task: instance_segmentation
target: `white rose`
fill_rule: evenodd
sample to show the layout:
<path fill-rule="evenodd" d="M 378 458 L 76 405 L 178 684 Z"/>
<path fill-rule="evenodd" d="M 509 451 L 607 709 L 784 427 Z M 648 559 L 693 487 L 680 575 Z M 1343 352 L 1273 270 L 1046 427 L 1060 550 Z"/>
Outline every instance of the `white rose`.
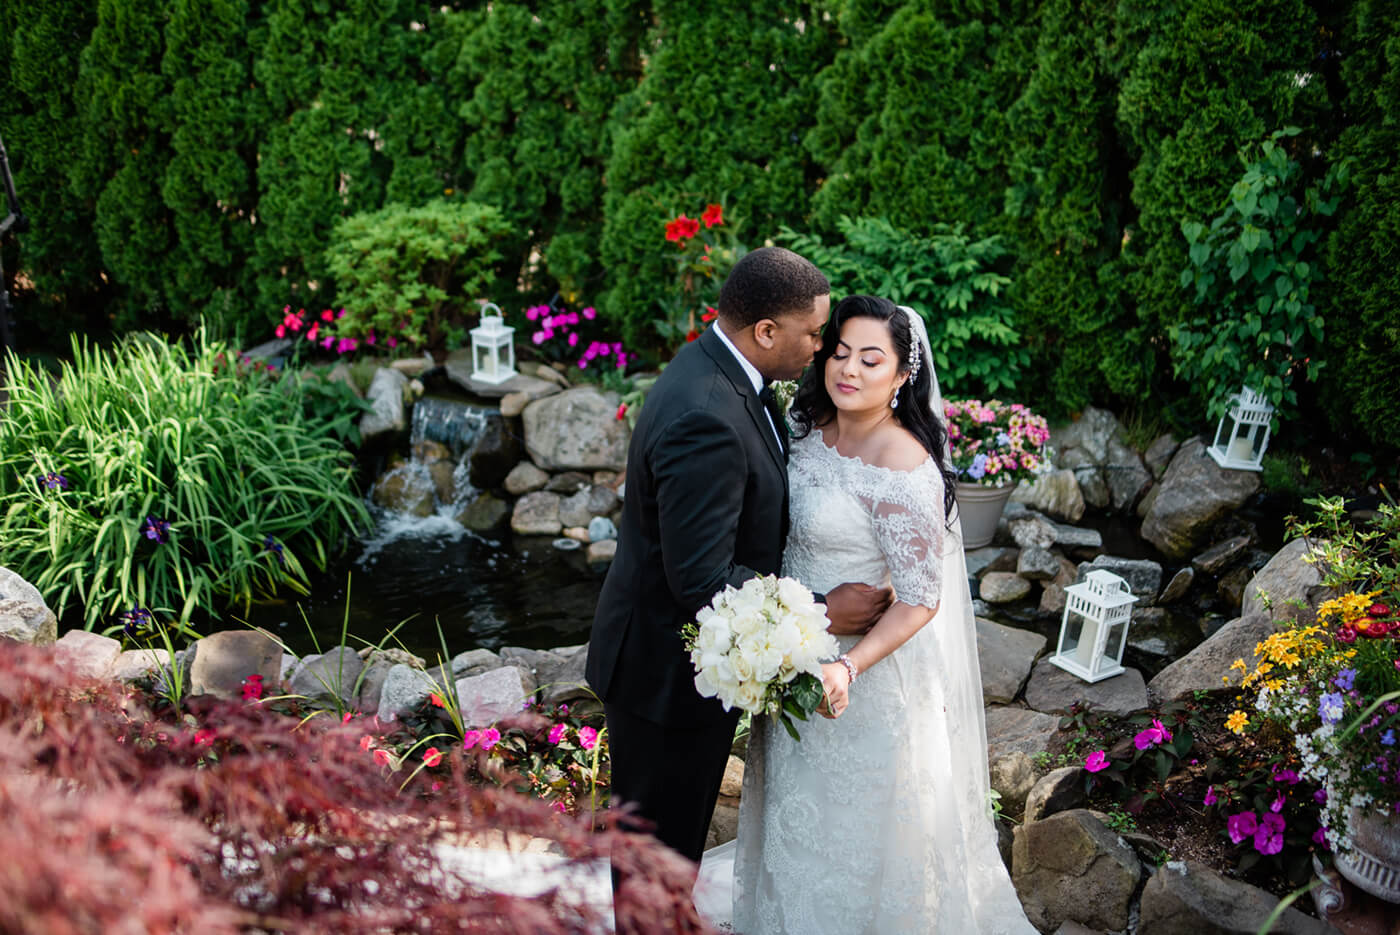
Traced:
<path fill-rule="evenodd" d="M 741 645 L 735 647 L 727 658 L 729 667 L 735 678 L 741 682 L 748 682 L 754 679 L 756 672 L 755 658 Z"/>
<path fill-rule="evenodd" d="M 747 638 L 751 638 L 766 629 L 768 625 L 767 621 L 757 609 L 750 611 L 746 611 L 733 617 L 730 622 L 731 631 L 733 635 L 733 639 L 736 643 Z"/>
<path fill-rule="evenodd" d="M 752 713 L 757 713 L 761 711 L 766 689 L 764 685 L 752 682 L 745 682 L 740 684 L 734 697 L 736 706 Z"/>
<path fill-rule="evenodd" d="M 713 616 L 701 626 L 697 641 L 697 647 L 706 652 L 722 652 L 728 648 L 732 640 L 729 622 L 720 616 Z"/>
<path fill-rule="evenodd" d="M 719 687 L 712 682 L 707 671 L 702 669 L 698 671 L 694 678 L 694 683 L 697 693 L 703 697 L 710 698 L 715 697 L 719 692 Z"/>
<path fill-rule="evenodd" d="M 783 655 L 787 656 L 809 641 L 805 637 L 797 620 L 789 616 L 782 619 L 770 632 L 769 643 Z"/>
<path fill-rule="evenodd" d="M 795 611 L 805 610 L 814 604 L 812 593 L 805 587 L 795 580 L 789 577 L 778 579 L 777 586 L 778 597 L 784 605 Z"/>

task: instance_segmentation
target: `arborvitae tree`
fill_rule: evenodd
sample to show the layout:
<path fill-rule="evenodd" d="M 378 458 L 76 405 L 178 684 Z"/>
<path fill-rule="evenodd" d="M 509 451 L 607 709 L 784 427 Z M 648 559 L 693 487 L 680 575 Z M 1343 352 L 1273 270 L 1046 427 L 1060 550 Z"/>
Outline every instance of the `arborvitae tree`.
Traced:
<path fill-rule="evenodd" d="M 1129 218 L 1122 252 L 1126 301 L 1134 305 L 1145 335 L 1158 335 L 1190 313 L 1192 293 L 1182 287 L 1179 276 L 1187 264 L 1187 243 L 1180 230 L 1181 221 L 1213 218 L 1239 168 L 1237 153 L 1287 125 L 1311 126 L 1326 102 L 1321 82 L 1307 80 L 1318 44 L 1315 14 L 1303 0 L 1196 0 L 1185 4 L 1167 0 L 1121 0 L 1117 8 L 1116 58 L 1122 72 L 1117 112 L 1119 131 L 1135 162 L 1131 175 L 1136 218 Z M 1160 346 L 1138 339 L 1135 353 L 1122 361 L 1137 372 L 1122 381 L 1142 394 L 1171 377 Z"/>
<path fill-rule="evenodd" d="M 815 169 L 800 140 L 815 111 L 814 76 L 830 58 L 832 39 L 808 4 L 789 2 L 755 4 L 741 0 L 721 0 L 701 5 L 669 0 L 654 3 L 655 25 L 644 42 L 645 75 L 633 91 L 619 100 L 613 115 L 614 141 L 606 171 L 605 226 L 599 250 L 612 284 L 602 303 L 605 312 L 625 322 L 628 340 L 643 339 L 659 313 L 657 298 L 675 290 L 675 266 L 663 234 L 666 219 L 684 211 L 693 216 L 709 202 L 723 202 L 727 220 L 742 220 L 741 239 L 755 247 L 785 223 L 802 227 Z"/>
<path fill-rule="evenodd" d="M 465 41 L 449 84 L 468 91 L 459 111 L 467 133 L 464 163 L 472 198 L 499 206 L 515 230 L 505 249 L 511 283 L 523 274 L 529 287 L 556 282 L 571 302 L 592 300 L 601 287 L 604 273 L 597 248 L 603 225 L 603 175 L 609 149 L 607 121 L 617 99 L 638 80 L 637 46 L 645 25 L 636 0 L 545 0 L 533 4 L 491 3 Z M 548 271 L 529 269 L 530 254 L 539 249 Z"/>
<path fill-rule="evenodd" d="M 329 299 L 323 253 L 337 219 L 382 205 L 393 167 L 384 142 L 396 104 L 417 94 L 420 75 L 413 54 L 424 47 L 428 12 L 422 4 L 405 0 L 354 0 L 336 10 L 316 0 L 276 0 L 267 8 L 266 29 L 255 41 L 253 72 L 266 95 L 270 111 L 257 168 L 259 192 L 254 250 L 260 313 L 270 325 L 285 304 L 309 306 Z"/>
<path fill-rule="evenodd" d="M 84 132 L 82 150 L 71 171 L 79 195 L 96 199 L 95 229 L 105 264 L 124 293 L 111 312 L 118 327 L 169 325 L 171 310 L 165 297 L 165 268 L 174 244 L 173 222 L 160 193 L 172 156 L 170 132 L 172 117 L 171 87 L 161 68 L 164 51 L 164 29 L 170 15 L 166 3 L 155 0 L 101 0 L 90 42 L 82 52 L 77 87 Z"/>
<path fill-rule="evenodd" d="M 1102 9 L 1087 0 L 1046 0 L 1039 13 L 1037 42 L 1029 82 L 1006 114 L 1012 145 L 1005 207 L 1012 229 L 1006 240 L 1020 252 L 1015 293 L 1025 333 L 1033 344 L 1035 384 L 1021 387 L 1049 411 L 1071 411 L 1112 396 L 1137 396 L 1140 369 L 1133 363 L 1147 337 L 1123 307 L 1111 273 L 1121 239 L 1121 214 L 1126 196 L 1126 170 L 1112 130 L 1117 91 L 1101 55 Z"/>
<path fill-rule="evenodd" d="M 15 338 L 23 345 L 39 340 L 56 343 L 64 333 L 75 328 L 101 326 L 105 296 L 101 257 L 93 227 L 94 202 L 78 197 L 69 186 L 67 172 L 83 130 L 72 93 L 78 72 L 79 57 L 98 19 L 91 4 L 77 0 L 8 0 L 0 6 L 0 135 L 7 148 L 21 204 L 33 223 L 29 232 L 8 240 L 3 265 L 14 309 Z M 19 282 L 33 285 L 17 288 Z"/>
<path fill-rule="evenodd" d="M 828 230 L 841 215 L 884 215 L 908 231 L 925 232 L 938 223 L 967 223 L 977 237 L 1002 231 L 1004 191 L 1012 181 L 1008 172 L 1010 149 L 1005 113 L 1021 93 L 1028 75 L 1036 37 L 1033 0 L 913 0 L 898 7 L 869 39 L 842 51 L 819 79 L 821 98 L 816 127 L 807 135 L 807 145 L 827 171 L 813 202 L 817 227 Z M 857 24 L 863 33 L 872 20 L 852 10 L 839 21 Z"/>
<path fill-rule="evenodd" d="M 171 83 L 172 154 L 160 191 L 172 217 L 174 235 L 171 252 L 164 265 L 165 295 L 175 314 L 187 320 L 205 319 L 231 329 L 245 321 L 253 298 L 249 263 L 257 205 L 255 198 L 257 92 L 252 86 L 251 58 L 246 39 L 249 12 L 246 0 L 176 0 L 167 27 L 163 73 Z"/>
<path fill-rule="evenodd" d="M 1351 124 L 1342 134 L 1333 159 L 1351 159 L 1351 179 L 1339 225 L 1330 242 L 1327 292 L 1329 303 L 1325 396 L 1333 429 L 1393 449 L 1400 432 L 1400 277 L 1396 272 L 1397 246 L 1400 242 L 1400 3 L 1395 0 L 1360 0 L 1354 6 L 1342 40 L 1342 73 L 1345 89 L 1344 110 Z"/>

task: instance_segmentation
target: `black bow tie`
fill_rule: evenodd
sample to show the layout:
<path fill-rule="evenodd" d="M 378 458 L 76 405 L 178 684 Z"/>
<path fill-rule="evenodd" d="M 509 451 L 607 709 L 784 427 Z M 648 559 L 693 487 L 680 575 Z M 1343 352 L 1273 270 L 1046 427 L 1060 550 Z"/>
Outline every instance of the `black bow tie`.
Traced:
<path fill-rule="evenodd" d="M 770 385 L 764 385 L 759 392 L 759 398 L 768 412 L 779 437 L 784 456 L 787 455 L 789 445 L 787 435 L 787 423 L 774 391 Z"/>

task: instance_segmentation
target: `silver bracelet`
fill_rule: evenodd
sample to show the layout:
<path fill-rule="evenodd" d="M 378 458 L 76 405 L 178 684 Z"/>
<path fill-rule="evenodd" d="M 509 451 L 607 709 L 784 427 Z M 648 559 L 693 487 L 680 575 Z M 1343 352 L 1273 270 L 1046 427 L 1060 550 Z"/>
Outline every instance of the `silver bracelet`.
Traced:
<path fill-rule="evenodd" d="M 842 664 L 848 672 L 849 679 L 849 683 L 853 684 L 856 679 L 858 672 L 856 667 L 846 654 L 841 654 L 836 661 Z"/>

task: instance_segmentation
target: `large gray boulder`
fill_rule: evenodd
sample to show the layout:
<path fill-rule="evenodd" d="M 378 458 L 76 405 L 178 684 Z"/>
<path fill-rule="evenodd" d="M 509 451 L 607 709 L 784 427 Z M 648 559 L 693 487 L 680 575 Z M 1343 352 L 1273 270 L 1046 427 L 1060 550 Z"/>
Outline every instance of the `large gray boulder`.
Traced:
<path fill-rule="evenodd" d="M 1086 792 L 1083 778 L 1084 772 L 1080 766 L 1064 766 L 1051 771 L 1037 780 L 1025 796 L 1023 816 L 1026 822 L 1038 821 L 1048 816 L 1080 807 L 1086 800 Z"/>
<path fill-rule="evenodd" d="M 1050 932 L 1069 919 L 1102 931 L 1122 931 L 1128 927 L 1130 903 L 1143 871 L 1134 850 L 1087 810 L 1074 809 L 1017 827 L 1013 847 L 1013 882 L 1028 918 L 1041 932 Z"/>
<path fill-rule="evenodd" d="M 361 418 L 359 427 L 364 445 L 369 445 L 402 434 L 406 428 L 404 397 L 409 378 L 393 368 L 380 368 L 374 374 L 366 398 L 372 407 L 371 411 L 365 413 Z"/>
<path fill-rule="evenodd" d="M 1199 863 L 1187 860 L 1166 862 L 1147 882 L 1142 891 L 1137 935 L 1253 935 L 1260 930 L 1280 901 L 1276 896 L 1241 881 L 1229 879 Z M 1325 922 L 1288 907 L 1268 931 L 1287 935 L 1324 935 L 1337 931 Z"/>
<path fill-rule="evenodd" d="M 981 599 L 992 604 L 1013 602 L 1027 596 L 1031 588 L 1031 582 L 1011 572 L 989 572 L 980 579 L 978 592 Z"/>
<path fill-rule="evenodd" d="M 629 432 L 626 421 L 616 418 L 618 402 L 615 394 L 606 395 L 591 387 L 579 387 L 531 403 L 523 412 L 526 447 L 532 461 L 546 471 L 577 470 L 622 470 L 625 466 Z"/>
<path fill-rule="evenodd" d="M 523 446 L 518 430 L 512 427 L 500 413 L 490 412 L 484 415 L 484 426 L 472 445 L 467 458 L 467 463 L 470 481 L 474 487 L 481 490 L 499 488 L 523 455 Z"/>
<path fill-rule="evenodd" d="M 0 566 L 0 637 L 31 645 L 46 645 L 55 642 L 57 635 L 57 623 L 56 616 L 46 603 L 38 590 L 10 569 Z"/>
<path fill-rule="evenodd" d="M 1012 493 L 1012 501 L 1022 503 L 1043 514 L 1070 523 L 1078 522 L 1086 510 L 1085 500 L 1073 471 L 1060 469 L 1037 477 L 1033 482 L 1022 481 Z"/>
<path fill-rule="evenodd" d="M 590 696 L 585 674 L 587 649 L 586 645 L 562 647 L 546 651 L 507 646 L 502 648 L 500 655 L 505 664 L 520 667 L 529 672 L 541 695 L 542 703 L 548 707 Z"/>
<path fill-rule="evenodd" d="M 988 741 L 988 757 L 990 762 L 1010 752 L 1020 751 L 1032 756 L 1045 750 L 1049 740 L 1058 732 L 1059 718 L 1023 708 L 1010 706 L 991 706 L 986 709 L 985 722 Z"/>
<path fill-rule="evenodd" d="M 165 648 L 157 649 L 134 649 L 121 652 L 112 665 L 107 674 L 113 679 L 128 682 L 158 674 L 170 668 L 170 653 Z"/>
<path fill-rule="evenodd" d="M 1077 582 L 1083 582 L 1090 571 L 1099 570 L 1106 570 L 1124 579 L 1133 595 L 1139 597 L 1139 605 L 1152 602 L 1159 592 L 1163 572 L 1161 564 L 1149 559 L 1131 559 L 1107 555 L 1098 555 L 1090 562 L 1079 564 L 1077 568 Z"/>
<path fill-rule="evenodd" d="M 241 699 L 244 680 L 253 675 L 261 675 L 265 695 L 275 694 L 280 676 L 283 650 L 278 642 L 262 632 L 254 630 L 231 630 L 215 633 L 198 641 L 193 645 L 194 659 L 190 666 L 191 691 L 195 694 L 211 694 L 226 698 Z"/>
<path fill-rule="evenodd" d="M 484 727 L 522 711 L 526 700 L 532 696 L 535 688 L 534 679 L 524 670 L 511 664 L 478 675 L 460 679 L 455 683 L 463 724 L 467 727 Z"/>
<path fill-rule="evenodd" d="M 1202 439 L 1195 437 L 1183 443 L 1171 460 L 1143 522 L 1141 535 L 1165 555 L 1175 558 L 1187 558 L 1200 546 L 1214 524 L 1222 517 L 1238 509 L 1259 487 L 1259 478 L 1256 472 L 1229 470 L 1220 467 L 1207 454 Z"/>
<path fill-rule="evenodd" d="M 377 709 L 378 716 L 384 720 L 393 720 L 411 713 L 427 701 L 430 695 L 440 689 L 424 670 L 402 663 L 392 665 L 383 680 Z"/>
<path fill-rule="evenodd" d="M 1027 683 L 1025 701 L 1032 709 L 1049 714 L 1067 714 L 1071 706 L 1077 703 L 1120 716 L 1143 710 L 1148 707 L 1147 687 L 1139 670 L 1129 668 L 1119 675 L 1093 683 L 1088 683 L 1055 665 L 1046 657 L 1036 664 Z"/>
<path fill-rule="evenodd" d="M 560 516 L 561 497 L 557 494 L 544 491 L 535 491 L 522 497 L 517 501 L 512 515 L 511 526 L 514 532 L 524 535 L 558 535 L 563 528 Z"/>
<path fill-rule="evenodd" d="M 1170 701 L 1198 690 L 1215 691 L 1227 687 L 1223 680 L 1235 660 L 1243 658 L 1252 668 L 1255 645 L 1277 629 L 1268 615 L 1253 614 L 1230 621 L 1189 653 L 1161 670 L 1149 683 L 1149 690 L 1163 701 Z M 1238 687 L 1237 678 L 1233 684 Z"/>
<path fill-rule="evenodd" d="M 354 707 L 358 700 L 358 681 L 365 664 L 354 649 L 339 645 L 324 654 L 309 655 L 303 658 L 291 677 L 291 692 L 322 703 L 337 698 L 345 705 Z"/>
<path fill-rule="evenodd" d="M 1309 624 L 1315 619 L 1315 601 L 1324 590 L 1317 567 L 1305 560 L 1309 555 L 1310 549 L 1307 541 L 1300 538 L 1286 544 L 1257 572 L 1244 589 L 1241 613 L 1246 616 L 1266 613 L 1279 620 L 1287 619 Z M 1270 606 L 1265 607 L 1265 596 Z M 1300 602 L 1305 606 L 1299 607 L 1295 602 Z"/>
<path fill-rule="evenodd" d="M 54 658 L 76 676 L 94 678 L 104 678 L 109 676 L 122 651 L 120 641 L 99 634 L 80 630 L 74 630 L 66 633 L 53 644 Z"/>
<path fill-rule="evenodd" d="M 1022 814 L 1027 795 L 1035 784 L 1035 768 L 1032 758 L 1023 751 L 1013 751 L 996 759 L 989 764 L 989 782 L 992 789 L 998 793 L 1003 811 L 1015 819 Z"/>
<path fill-rule="evenodd" d="M 1025 683 L 1036 657 L 1044 650 L 1047 640 L 1043 635 L 999 624 L 979 617 L 976 621 L 977 648 L 981 673 L 984 703 L 1006 704 L 1014 700 Z"/>
<path fill-rule="evenodd" d="M 1084 501 L 1096 507 L 1123 511 L 1130 510 L 1151 483 L 1152 475 L 1135 450 L 1126 443 L 1122 426 L 1113 414 L 1105 410 L 1088 407 L 1077 421 L 1053 430 L 1050 442 L 1057 452 L 1056 461 L 1059 468 L 1072 471 Z"/>

